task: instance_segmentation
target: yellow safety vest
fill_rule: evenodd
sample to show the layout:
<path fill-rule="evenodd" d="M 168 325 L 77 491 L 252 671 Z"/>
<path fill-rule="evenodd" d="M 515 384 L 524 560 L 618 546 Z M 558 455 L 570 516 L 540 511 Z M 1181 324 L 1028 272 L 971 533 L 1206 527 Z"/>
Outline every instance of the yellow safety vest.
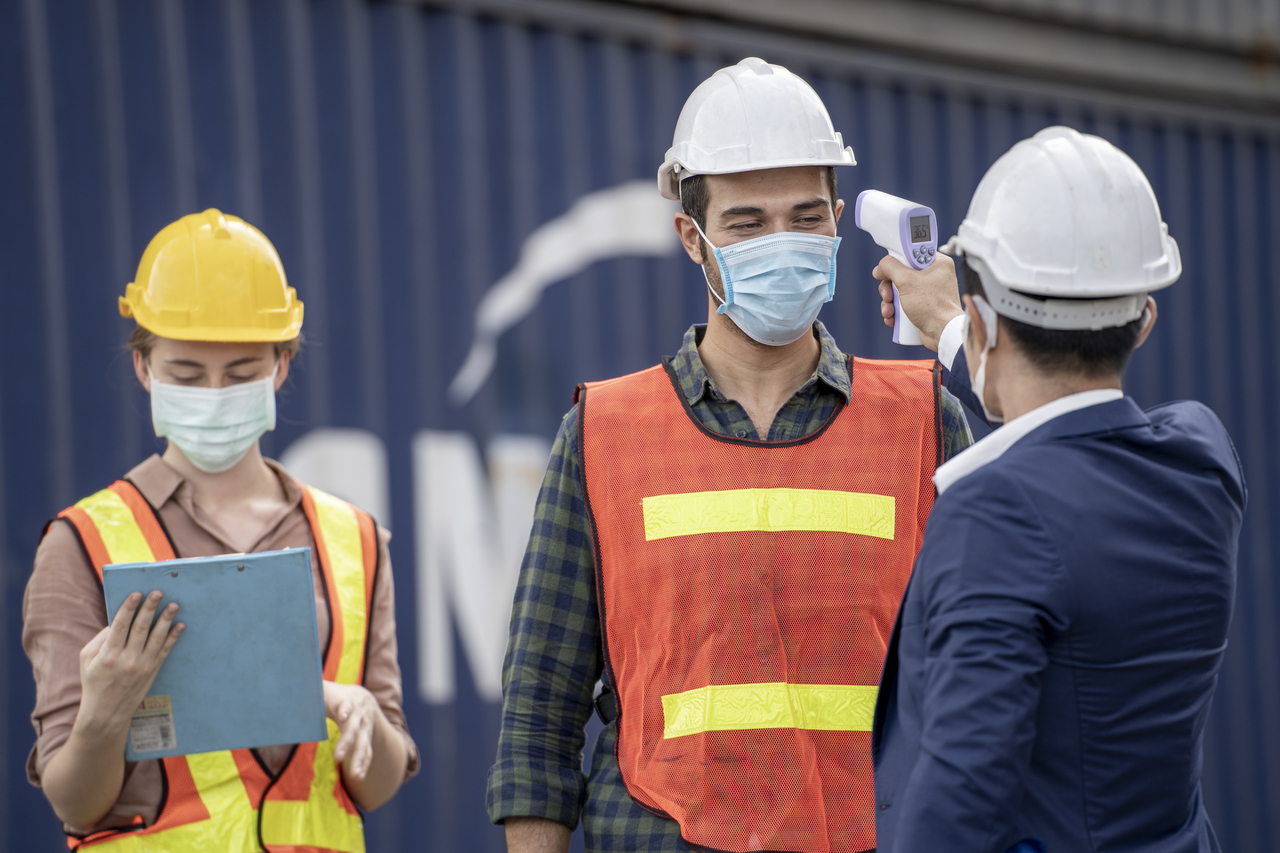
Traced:
<path fill-rule="evenodd" d="M 363 820 L 342 780 L 341 769 L 332 756 L 340 730 L 330 719 L 327 742 L 298 744 L 283 768 L 271 777 L 249 749 L 237 749 L 159 759 L 167 793 L 154 823 L 146 827 L 139 815 L 132 825 L 67 839 L 69 848 L 135 853 L 173 853 L 177 851 L 216 851 L 230 853 L 364 853 Z M 324 679 L 346 684 L 362 684 L 374 582 L 379 563 L 375 521 L 357 507 L 305 485 L 302 504 L 313 533 L 317 556 L 324 573 L 332 632 L 324 657 Z M 101 581 L 103 565 L 175 559 L 174 547 L 155 512 L 132 483 L 123 479 L 58 514 L 73 525 Z"/>

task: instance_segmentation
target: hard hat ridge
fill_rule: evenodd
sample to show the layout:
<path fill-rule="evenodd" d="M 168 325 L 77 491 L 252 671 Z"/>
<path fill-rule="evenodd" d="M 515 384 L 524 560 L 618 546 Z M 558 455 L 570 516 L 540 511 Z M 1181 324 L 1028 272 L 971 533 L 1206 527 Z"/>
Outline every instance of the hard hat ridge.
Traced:
<path fill-rule="evenodd" d="M 178 340 L 280 342 L 296 338 L 302 325 L 303 305 L 287 282 L 281 261 L 271 242 L 257 229 L 241 219 L 211 208 L 201 213 L 188 215 L 162 229 L 144 251 L 134 282 L 128 283 L 125 296 L 119 298 L 120 313 L 157 335 Z"/>
<path fill-rule="evenodd" d="M 780 65 L 772 65 L 756 57 L 748 57 L 735 65 L 720 69 L 697 87 L 686 102 L 677 121 L 672 144 L 658 173 L 659 192 L 668 199 L 679 200 L 679 181 L 696 174 L 723 174 L 781 167 L 856 165 L 853 151 L 834 128 L 820 97 L 805 81 Z"/>

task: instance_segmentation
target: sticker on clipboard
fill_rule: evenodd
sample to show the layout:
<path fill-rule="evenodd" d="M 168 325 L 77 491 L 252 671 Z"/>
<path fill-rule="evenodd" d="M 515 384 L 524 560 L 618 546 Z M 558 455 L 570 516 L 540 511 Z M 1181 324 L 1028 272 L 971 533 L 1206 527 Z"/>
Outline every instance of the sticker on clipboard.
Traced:
<path fill-rule="evenodd" d="M 139 753 L 173 749 L 177 747 L 176 733 L 173 718 L 171 696 L 167 695 L 146 697 L 132 716 L 130 726 L 131 745 L 134 752 Z"/>

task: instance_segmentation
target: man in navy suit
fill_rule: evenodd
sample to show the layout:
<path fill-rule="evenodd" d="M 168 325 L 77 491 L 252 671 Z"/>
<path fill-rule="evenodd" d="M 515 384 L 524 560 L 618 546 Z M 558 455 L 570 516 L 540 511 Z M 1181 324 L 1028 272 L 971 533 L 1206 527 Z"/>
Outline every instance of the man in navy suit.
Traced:
<path fill-rule="evenodd" d="M 892 321 L 891 281 L 898 286 L 903 308 L 950 371 L 949 388 L 1000 428 L 936 471 L 938 496 L 892 637 L 878 695 L 872 740 L 877 808 L 877 849 L 883 853 L 1001 853 L 1008 850 L 1218 852 L 1200 789 L 1203 732 L 1225 648 L 1234 595 L 1237 539 L 1245 504 L 1244 478 L 1231 441 L 1216 415 L 1198 402 L 1170 403 L 1144 412 L 1120 390 L 1123 369 L 1156 320 L 1156 303 L 1148 294 L 1177 280 L 1182 267 L 1149 185 L 1135 163 L 1103 139 L 1053 127 L 1015 146 L 984 176 L 952 246 L 959 265 L 944 257 L 921 273 L 885 258 L 876 270 Z M 964 288 L 963 308 L 955 297 L 957 265 Z"/>

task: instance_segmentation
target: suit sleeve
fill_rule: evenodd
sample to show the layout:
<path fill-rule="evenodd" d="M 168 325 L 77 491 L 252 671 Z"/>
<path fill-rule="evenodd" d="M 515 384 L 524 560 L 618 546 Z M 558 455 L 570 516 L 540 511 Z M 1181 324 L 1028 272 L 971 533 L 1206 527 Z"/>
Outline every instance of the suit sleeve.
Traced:
<path fill-rule="evenodd" d="M 920 752 L 894 807 L 901 808 L 893 853 L 932 853 L 939 850 L 1004 851 L 1023 837 L 1014 817 L 1025 786 L 1034 739 L 1042 673 L 1048 665 L 1050 642 L 1067 627 L 1065 606 L 1059 603 L 1063 567 L 1042 521 L 1014 478 L 986 469 L 955 485 L 935 509 L 916 573 L 923 606 L 924 662 Z"/>

